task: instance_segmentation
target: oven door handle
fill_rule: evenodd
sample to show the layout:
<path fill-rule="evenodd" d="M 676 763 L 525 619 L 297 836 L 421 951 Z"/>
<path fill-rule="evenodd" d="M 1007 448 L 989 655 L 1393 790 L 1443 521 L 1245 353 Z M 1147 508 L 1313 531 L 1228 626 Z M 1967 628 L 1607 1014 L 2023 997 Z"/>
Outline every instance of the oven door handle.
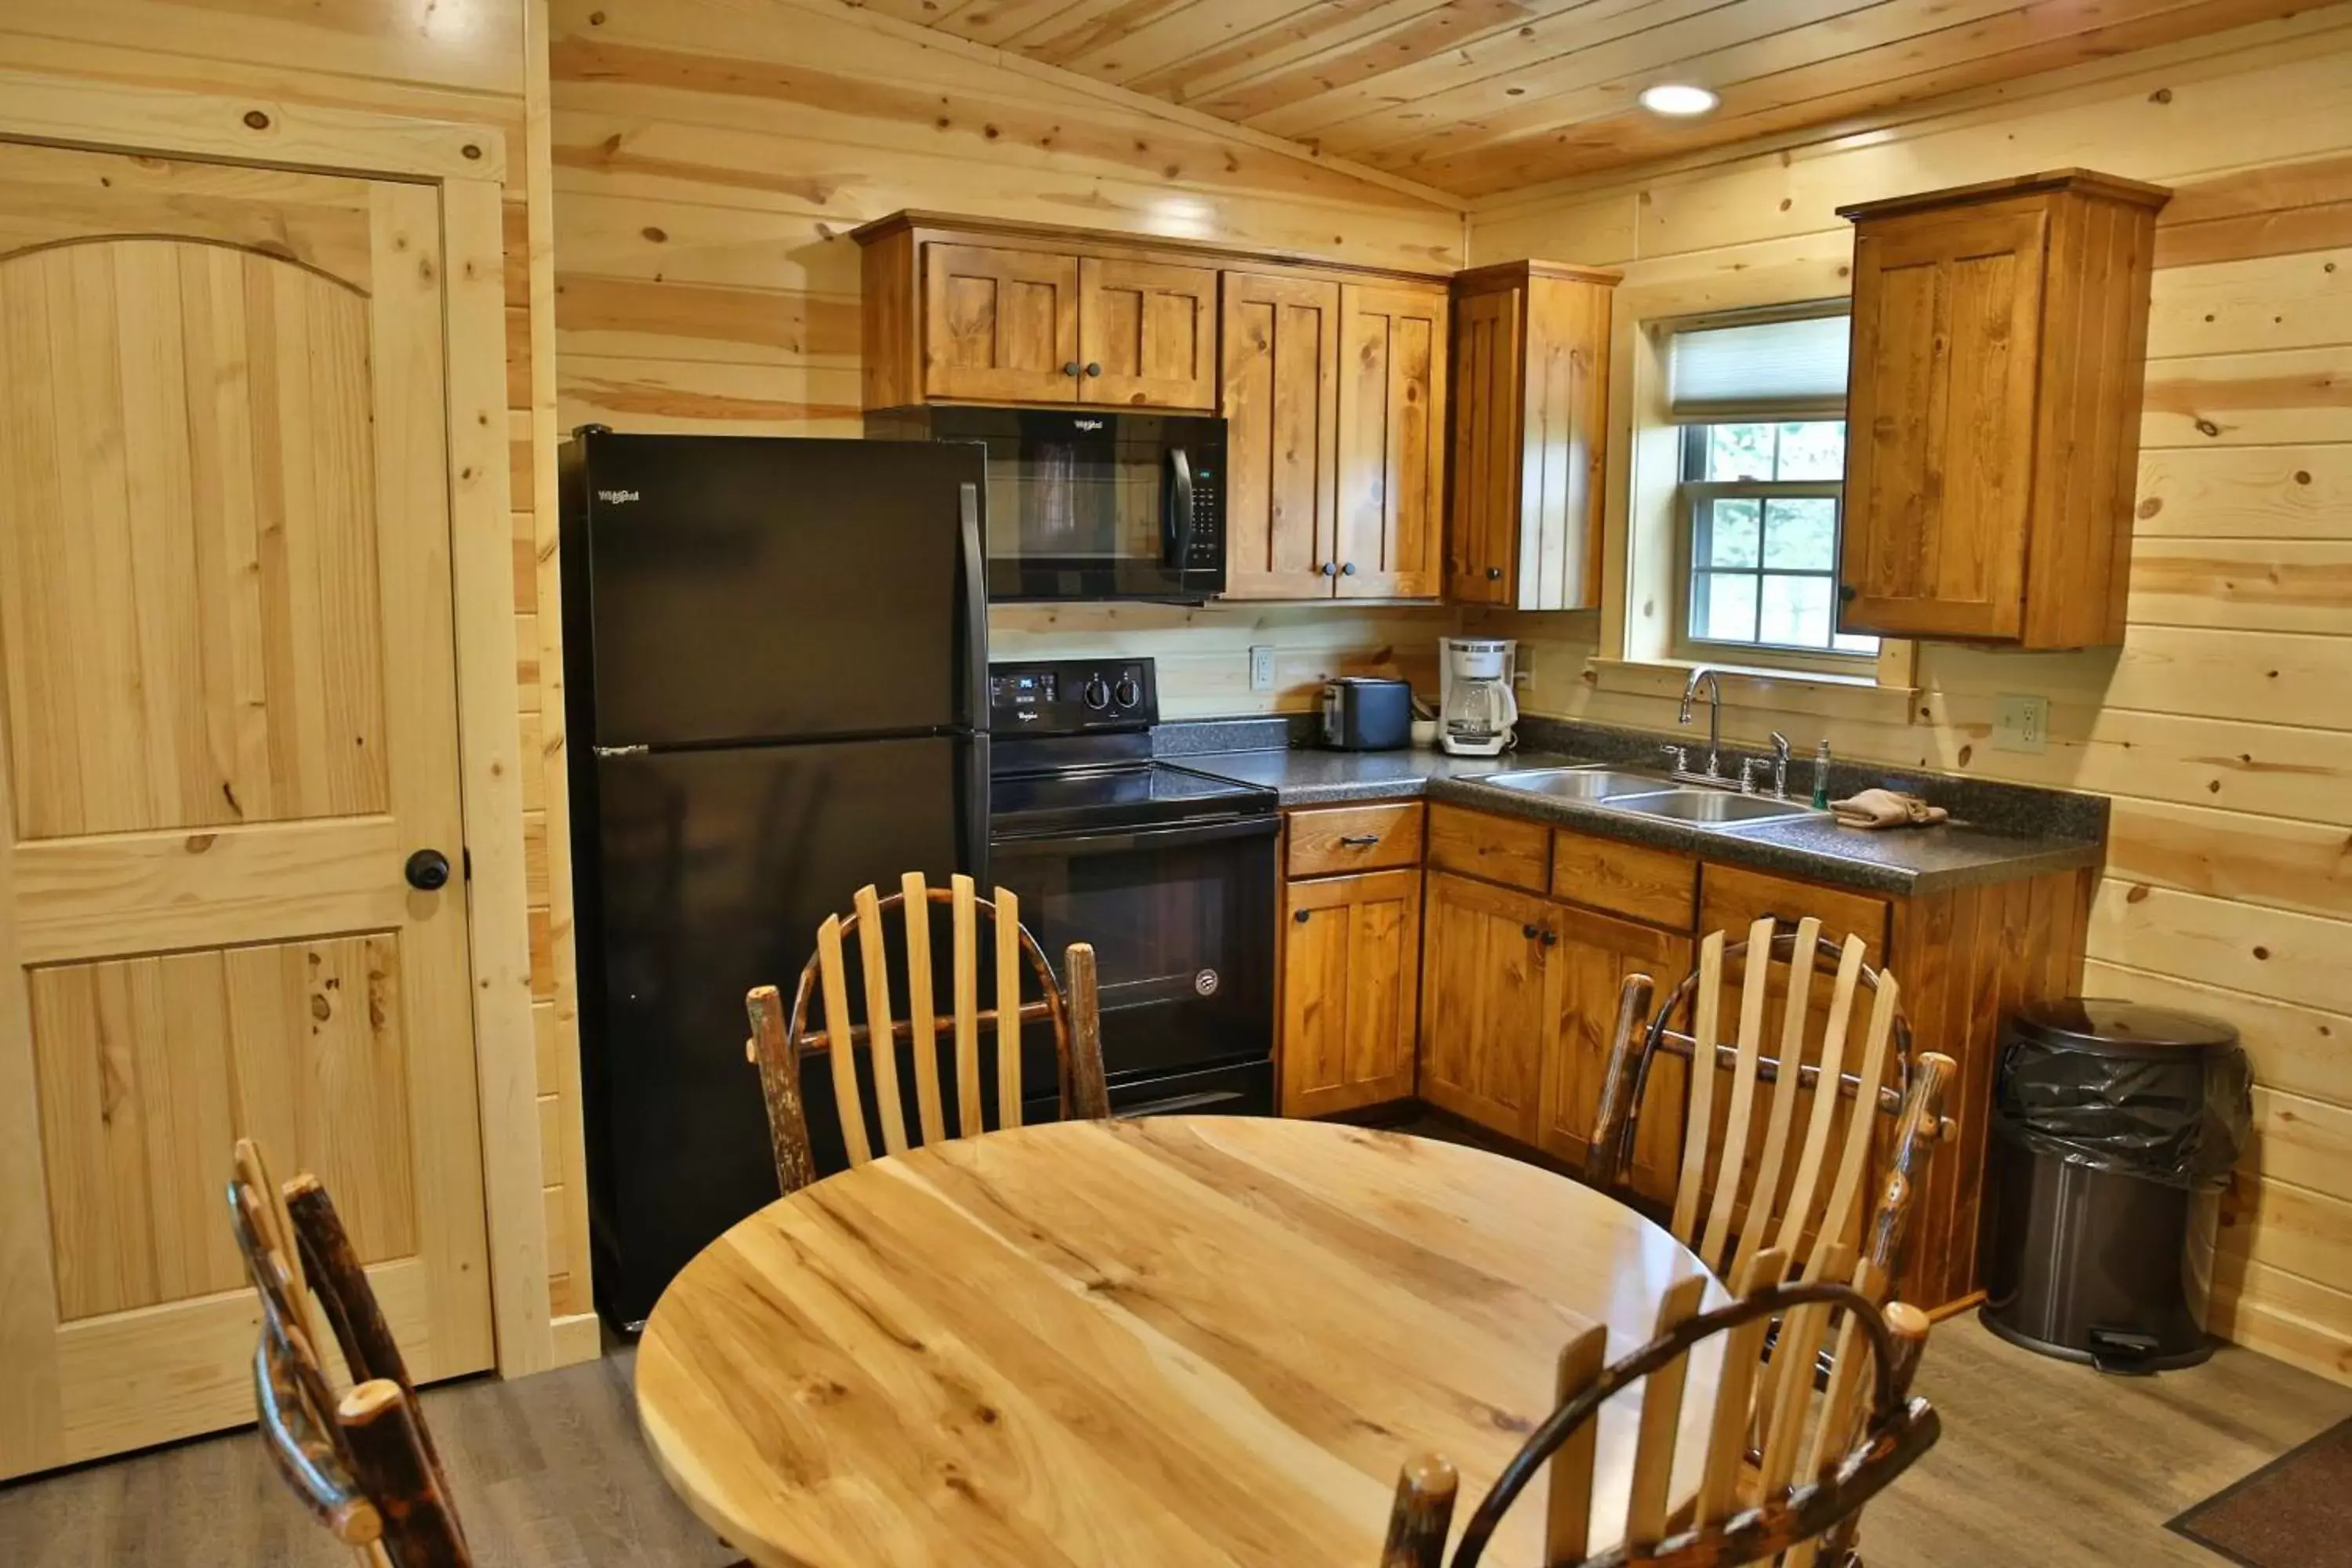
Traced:
<path fill-rule="evenodd" d="M 1111 1120 L 1122 1120 L 1201 1110 L 1211 1107 L 1242 1100 L 1246 1097 L 1238 1089 L 1192 1092 L 1145 1102 L 1138 1105 L 1112 1110 Z"/>
<path fill-rule="evenodd" d="M 998 836 L 992 840 L 999 848 L 1015 853 L 1029 847 L 1046 847 L 1089 854 L 1103 854 L 1180 847 L 1234 839 L 1275 836 L 1278 832 L 1279 817 L 1270 815 L 1159 828 L 1098 832 L 1052 831 L 1027 835 Z"/>

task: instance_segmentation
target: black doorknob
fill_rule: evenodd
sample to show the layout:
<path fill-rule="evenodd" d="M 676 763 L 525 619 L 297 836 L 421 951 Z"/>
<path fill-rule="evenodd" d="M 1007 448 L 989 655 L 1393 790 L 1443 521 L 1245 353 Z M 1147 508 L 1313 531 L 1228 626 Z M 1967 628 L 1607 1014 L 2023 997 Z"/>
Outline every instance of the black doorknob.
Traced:
<path fill-rule="evenodd" d="M 433 891 L 443 888 L 449 880 L 451 867 L 448 858 L 437 849 L 425 848 L 417 850 L 408 857 L 404 864 L 404 877 L 409 884 L 419 890 Z"/>

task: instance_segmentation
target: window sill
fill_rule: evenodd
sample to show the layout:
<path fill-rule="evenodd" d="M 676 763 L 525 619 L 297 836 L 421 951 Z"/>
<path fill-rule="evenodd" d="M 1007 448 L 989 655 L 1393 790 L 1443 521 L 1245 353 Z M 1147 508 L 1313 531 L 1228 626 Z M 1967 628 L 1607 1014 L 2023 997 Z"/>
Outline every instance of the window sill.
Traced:
<path fill-rule="evenodd" d="M 1843 676 L 1811 671 L 1758 668 L 1707 662 L 1705 667 L 1716 672 L 1725 685 L 1725 705 L 1906 724 L 1916 721 L 1920 704 L 1918 687 L 1885 685 L 1871 675 Z M 1696 661 L 1633 660 L 1596 656 L 1587 659 L 1585 679 L 1598 691 L 1679 700 Z"/>

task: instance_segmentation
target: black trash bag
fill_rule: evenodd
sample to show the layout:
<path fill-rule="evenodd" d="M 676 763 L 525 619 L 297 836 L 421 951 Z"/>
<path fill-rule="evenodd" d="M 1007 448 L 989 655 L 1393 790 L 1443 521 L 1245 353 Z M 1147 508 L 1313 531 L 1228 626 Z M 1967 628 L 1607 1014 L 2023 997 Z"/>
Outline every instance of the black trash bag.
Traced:
<path fill-rule="evenodd" d="M 2030 1148 L 2089 1169 L 2122 1173 L 2189 1190 L 2214 1190 L 2223 1186 L 2245 1146 L 2252 1127 L 2251 1071 L 2242 1049 L 2233 1044 L 2220 1049 L 2176 1049 L 2143 1054 L 2107 1053 L 2049 1044 L 2014 1033 L 2008 1041 L 1997 1088 L 1996 1114 L 2005 1131 Z"/>

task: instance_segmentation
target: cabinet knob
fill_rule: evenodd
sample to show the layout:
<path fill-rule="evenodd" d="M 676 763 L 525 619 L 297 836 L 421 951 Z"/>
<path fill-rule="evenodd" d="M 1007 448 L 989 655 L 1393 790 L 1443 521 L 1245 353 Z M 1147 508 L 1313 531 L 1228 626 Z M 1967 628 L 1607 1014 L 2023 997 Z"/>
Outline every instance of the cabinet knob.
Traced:
<path fill-rule="evenodd" d="M 1061 370 L 1065 375 L 1076 378 L 1081 374 L 1081 367 L 1076 361 L 1066 362 Z"/>
<path fill-rule="evenodd" d="M 1533 923 L 1526 923 L 1522 927 L 1523 937 L 1528 940 L 1535 940 L 1538 934 L 1538 930 Z"/>
<path fill-rule="evenodd" d="M 1337 575 L 1339 568 L 1336 563 L 1330 562 L 1325 562 L 1320 568 L 1321 574 L 1328 577 Z"/>
<path fill-rule="evenodd" d="M 1098 377 L 1103 374 L 1102 368 L 1098 363 L 1089 362 L 1085 367 L 1085 374 L 1089 377 Z"/>
<path fill-rule="evenodd" d="M 1348 562 L 1340 566 L 1340 574 L 1346 575 L 1353 575 L 1357 574 L 1357 565 L 1352 562 Z"/>
<path fill-rule="evenodd" d="M 1499 581 L 1504 574 L 1502 567 L 1491 565 L 1486 569 L 1486 577 L 1490 581 Z"/>
<path fill-rule="evenodd" d="M 1293 919 L 1297 923 L 1307 923 L 1310 917 L 1310 910 L 1302 909 L 1294 911 Z"/>
<path fill-rule="evenodd" d="M 1540 942 L 1547 948 L 1556 946 L 1559 939 L 1557 932 L 1546 928 L 1540 931 Z"/>
<path fill-rule="evenodd" d="M 1853 603 L 1858 596 L 1858 592 L 1854 586 L 1850 584 L 1841 583 L 1838 589 L 1838 595 L 1842 603 Z"/>

